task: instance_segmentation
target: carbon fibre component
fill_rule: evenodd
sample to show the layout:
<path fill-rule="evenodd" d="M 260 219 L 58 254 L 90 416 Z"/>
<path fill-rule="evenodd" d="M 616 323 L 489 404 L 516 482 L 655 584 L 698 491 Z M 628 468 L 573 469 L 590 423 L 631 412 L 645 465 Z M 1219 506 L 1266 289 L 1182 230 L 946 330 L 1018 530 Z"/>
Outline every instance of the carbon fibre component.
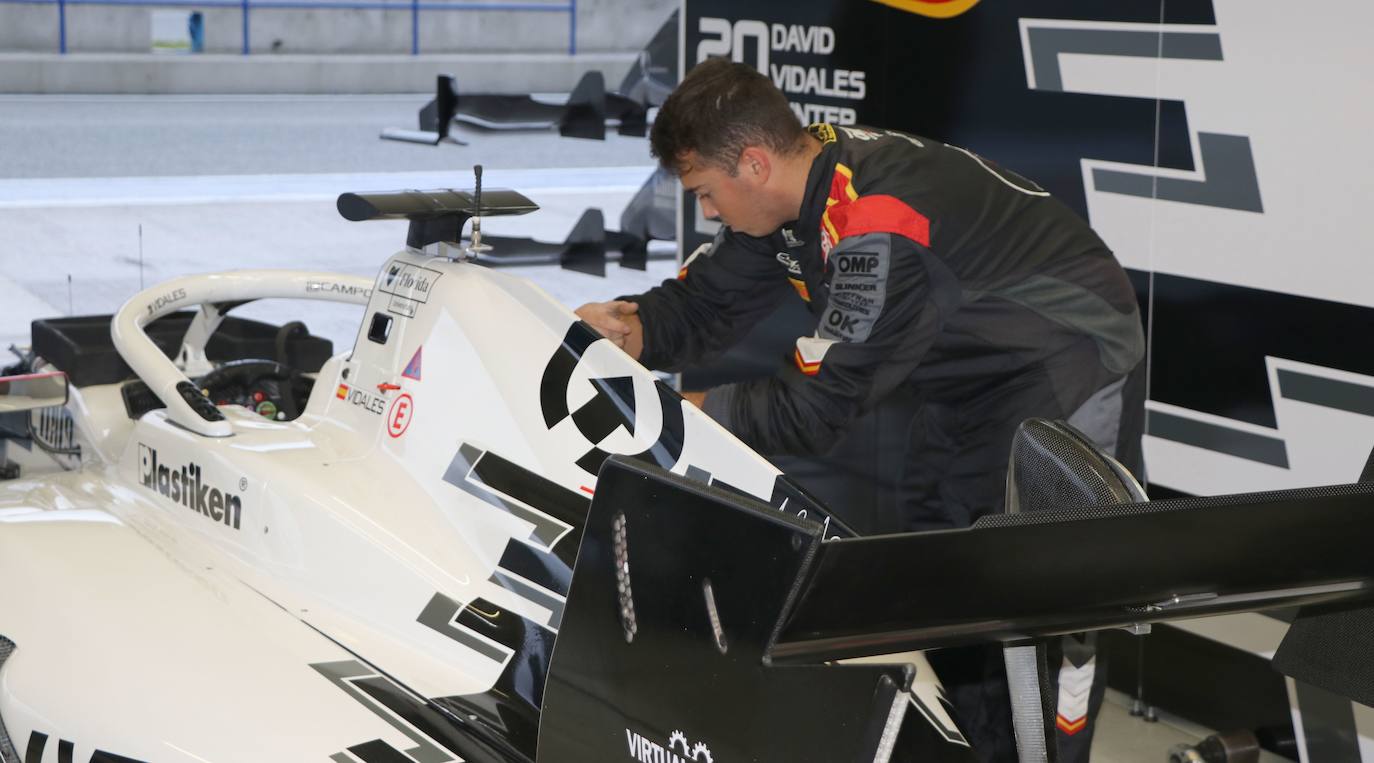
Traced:
<path fill-rule="evenodd" d="M 1282 640 L 1272 660 L 1275 669 L 1302 682 L 1331 691 L 1366 705 L 1374 705 L 1374 668 L 1370 668 L 1369 654 L 1374 645 L 1374 607 L 1351 608 L 1336 606 L 1327 608 L 1312 607 L 1301 610 Z M 1370 452 L 1359 479 L 1361 483 L 1374 483 L 1374 451 Z"/>
<path fill-rule="evenodd" d="M 643 760 L 775 760 L 873 761 L 972 760 L 971 750 L 920 717 L 909 691 L 914 673 L 908 665 L 773 665 L 767 660 L 768 647 L 822 543 L 825 526 L 731 491 L 715 488 L 624 457 L 611 457 L 602 467 L 575 569 L 567 609 L 545 692 L 537 761 L 621 760 L 626 755 Z M 747 723 L 740 718 L 743 698 L 748 704 Z"/>
<path fill-rule="evenodd" d="M 416 220 L 460 215 L 465 217 L 525 214 L 539 209 L 535 203 L 516 191 L 504 189 L 488 189 L 483 192 L 481 209 L 477 205 L 477 195 L 471 191 L 448 189 L 438 189 L 429 191 L 411 190 L 364 193 L 345 193 L 338 198 L 337 207 L 343 217 L 351 221 L 362 221 L 380 219 L 401 219 Z"/>
<path fill-rule="evenodd" d="M 660 106 L 678 83 L 678 42 L 679 10 L 675 9 L 646 45 L 619 85 L 618 92 L 628 99 L 652 106 Z"/>
<path fill-rule="evenodd" d="M 366 193 L 344 193 L 337 198 L 337 209 L 346 220 L 355 221 L 407 219 L 411 222 L 407 238 L 407 246 L 417 249 L 436 242 L 457 242 L 467 221 L 474 217 L 527 214 L 539 208 L 535 203 L 516 191 L 504 189 L 487 190 L 481 193 L 448 189 L 412 190 Z"/>
<path fill-rule="evenodd" d="M 1143 490 L 1125 468 L 1103 455 L 1096 446 L 1074 428 L 1064 423 L 1033 417 L 1023 422 L 1013 439 L 1007 478 L 1006 514 L 1060 508 L 1143 502 L 1147 499 Z M 987 526 L 991 515 L 979 520 L 974 527 Z"/>
<path fill-rule="evenodd" d="M 1374 593 L 1374 559 L 1368 555 L 1364 540 L 1374 534 L 1374 484 L 1351 485 L 1004 515 L 969 529 L 848 539 L 823 545 L 811 581 L 773 649 L 774 660 L 809 660 L 1065 633 L 1186 617 L 1317 603 L 1368 600 Z M 881 587 L 856 588 L 855 580 L 903 581 L 903 595 L 897 598 Z M 969 560 L 981 560 L 976 574 L 954 577 L 947 570 L 969 566 Z M 1042 555 L 1025 553 L 1033 548 L 1074 548 L 1074 554 Z M 1161 564 L 1160 549 L 1167 549 L 1168 564 Z"/>
<path fill-rule="evenodd" d="M 1113 460 L 1077 429 L 1063 421 L 1033 418 L 1022 421 L 1013 438 L 1006 483 L 1006 513 L 1011 514 L 1063 508 L 1145 502 L 1148 496 L 1125 468 Z M 1086 760 L 1094 729 L 1090 722 L 1100 704 L 1100 693 L 1091 694 L 1083 708 L 1082 725 L 1061 737 L 1056 728 L 1059 713 L 1061 669 L 1065 658 L 1074 653 L 1073 665 L 1089 678 L 1089 685 L 1101 685 L 1101 678 L 1089 662 L 1096 653 L 1096 636 L 1092 633 L 1063 636 L 1061 640 L 1043 639 L 1005 644 L 1004 654 L 1018 754 L 1021 760 Z M 1068 722 L 1080 720 L 1076 714 Z"/>
<path fill-rule="evenodd" d="M 607 92 L 604 76 L 600 71 L 588 71 L 581 77 L 563 104 L 549 103 L 526 94 L 498 94 L 484 93 L 459 95 L 454 77 L 450 75 L 437 75 L 435 98 L 420 109 L 418 116 L 419 130 L 385 128 L 380 138 L 432 145 L 448 142 L 467 145 L 451 135 L 451 124 L 456 121 L 478 129 L 501 131 L 558 129 L 561 136 L 604 141 L 607 125 L 615 125 L 621 135 L 644 136 L 647 131 L 647 102 L 642 98 Z M 654 93 L 660 92 L 663 86 L 655 84 Z"/>
<path fill-rule="evenodd" d="M 676 239 L 676 191 L 678 183 L 676 178 L 660 166 L 649 177 L 626 206 L 620 218 L 620 229 L 622 233 L 643 240 L 661 240 L 670 241 Z"/>
<path fill-rule="evenodd" d="M 560 136 L 600 140 L 604 140 L 607 112 L 607 103 L 604 78 L 600 71 L 593 71 L 585 74 L 571 93 L 567 103 L 557 121 Z"/>
<path fill-rule="evenodd" d="M 526 237 L 496 236 L 483 236 L 483 242 L 492 246 L 491 252 L 480 252 L 476 258 L 479 263 L 492 267 L 544 265 L 558 265 L 565 269 L 596 276 L 604 276 L 607 261 L 618 261 L 622 267 L 644 270 L 649 259 L 662 260 L 675 258 L 675 251 L 666 250 L 650 253 L 645 239 L 637 235 L 606 229 L 602 210 L 589 207 L 582 215 L 562 243 L 545 242 Z"/>
<path fill-rule="evenodd" d="M 421 130 L 434 132 L 437 136 L 436 143 L 448 137 L 451 123 L 458 104 L 458 96 L 453 75 L 438 75 L 436 79 L 436 98 L 421 110 L 419 117 Z"/>

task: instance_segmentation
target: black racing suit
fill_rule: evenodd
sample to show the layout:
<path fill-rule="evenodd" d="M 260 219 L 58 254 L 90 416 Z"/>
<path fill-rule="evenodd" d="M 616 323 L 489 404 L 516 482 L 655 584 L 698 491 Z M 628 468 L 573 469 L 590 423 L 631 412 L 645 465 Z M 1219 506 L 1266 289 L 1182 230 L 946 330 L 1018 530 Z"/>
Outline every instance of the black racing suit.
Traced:
<path fill-rule="evenodd" d="M 774 377 L 714 388 L 707 397 L 707 412 L 760 453 L 806 455 L 824 453 L 848 423 L 902 385 L 914 385 L 924 404 L 913 425 L 903 481 L 907 529 L 967 526 L 983 514 L 1001 510 L 1011 434 L 1027 416 L 1068 419 L 1131 467 L 1138 467 L 1139 423 L 1118 427 L 1119 415 L 1093 415 L 1143 358 L 1144 341 L 1134 293 L 1124 272 L 1100 238 L 1075 214 L 1036 185 L 963 149 L 891 131 L 817 125 L 810 129 L 825 144 L 812 166 L 799 220 L 768 237 L 754 238 L 723 228 L 710 248 L 689 259 L 679 277 L 635 298 L 644 327 L 644 365 L 674 371 L 725 350 L 774 309 L 791 284 L 820 319 L 815 336 L 798 338 L 792 366 Z M 1079 410 L 1105 387 L 1088 411 Z"/>
<path fill-rule="evenodd" d="M 815 335 L 797 339 L 793 363 L 776 376 L 714 388 L 706 397 L 705 410 L 746 443 L 764 454 L 824 454 L 847 424 L 903 385 L 912 385 L 922 403 L 910 429 L 900 488 L 906 527 L 893 530 L 967 526 L 984 514 L 1002 510 L 1011 437 L 1022 419 L 1034 416 L 1068 420 L 1139 475 L 1144 388 L 1137 368 L 1144 354 L 1143 331 L 1132 286 L 1111 252 L 1082 219 L 1038 186 L 962 148 L 888 130 L 820 125 L 809 129 L 824 144 L 810 171 L 799 220 L 762 239 L 722 229 L 712 245 L 689 259 L 679 277 L 635 298 L 644 329 L 644 365 L 672 371 L 721 353 L 771 312 L 792 287 L 820 320 Z M 948 687 L 977 743 L 997 748 L 1011 739 L 979 740 L 979 724 L 1002 736 L 1002 708 L 989 709 L 985 677 L 969 675 L 971 696 L 961 703 L 958 687 Z"/>

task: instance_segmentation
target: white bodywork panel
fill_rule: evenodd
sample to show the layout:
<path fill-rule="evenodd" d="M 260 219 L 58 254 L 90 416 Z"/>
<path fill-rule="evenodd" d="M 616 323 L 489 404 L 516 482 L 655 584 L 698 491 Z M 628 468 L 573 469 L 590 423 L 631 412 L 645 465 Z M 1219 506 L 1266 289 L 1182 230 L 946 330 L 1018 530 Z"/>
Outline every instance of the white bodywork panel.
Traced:
<path fill-rule="evenodd" d="M 723 481 L 769 502 L 779 472 L 606 340 L 591 341 L 578 362 L 562 348 L 577 318 L 525 280 L 408 250 L 392 257 L 373 284 L 326 274 L 260 272 L 187 278 L 145 290 L 114 319 L 114 336 L 123 356 L 171 407 L 128 420 L 116 384 L 73 390 L 68 404 L 83 451 L 79 469 L 0 485 L 0 634 L 16 646 L 0 670 L 0 716 L 20 753 L 34 731 L 56 740 L 74 742 L 78 761 L 99 750 L 144 761 L 346 760 L 348 747 L 380 738 L 398 750 L 426 746 L 344 685 L 364 673 L 419 698 L 479 694 L 493 688 L 513 653 L 497 639 L 433 614 L 435 602 L 487 603 L 556 631 L 562 596 L 498 569 L 512 543 L 551 557 L 573 528 L 545 507 L 503 493 L 480 477 L 483 464 L 514 464 L 568 506 L 587 503 L 597 477 L 577 462 L 594 451 L 647 455 L 678 474 Z M 209 426 L 170 390 L 187 376 L 149 343 L 141 327 L 151 315 L 203 301 L 310 294 L 307 285 L 325 279 L 369 300 L 354 349 L 324 364 L 302 415 L 294 421 L 271 421 L 240 407 L 220 406 L 226 420 Z M 596 409 L 600 394 L 594 380 L 634 391 L 633 432 L 623 425 L 588 435 L 577 418 Z M 208 331 L 193 327 L 187 342 L 202 347 Z M 193 347 L 181 357 L 193 371 L 202 358 Z"/>

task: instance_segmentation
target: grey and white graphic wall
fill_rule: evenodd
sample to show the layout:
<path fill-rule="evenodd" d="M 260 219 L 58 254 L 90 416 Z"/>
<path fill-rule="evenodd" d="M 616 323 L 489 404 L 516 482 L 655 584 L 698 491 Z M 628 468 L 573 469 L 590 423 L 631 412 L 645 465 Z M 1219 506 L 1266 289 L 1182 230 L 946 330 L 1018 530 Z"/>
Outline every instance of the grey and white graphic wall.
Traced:
<path fill-rule="evenodd" d="M 1265 328 L 1277 317 L 1248 314 L 1298 303 L 1283 296 L 1374 309 L 1373 273 L 1365 231 L 1374 188 L 1368 181 L 1374 158 L 1365 148 L 1374 114 L 1363 75 L 1374 63 L 1361 31 L 1374 22 L 1374 6 L 1357 2 L 1327 3 L 1286 14 L 1268 3 L 1215 0 L 1216 24 L 1114 25 L 1034 19 L 1020 21 L 1031 88 L 1179 101 L 1185 106 L 1195 168 L 1189 171 L 1084 159 L 1082 169 L 1089 218 L 1129 269 L 1238 287 L 1257 295 L 1228 315 L 1199 309 L 1195 320 L 1225 324 L 1233 342 L 1262 349 L 1273 421 L 1239 419 L 1152 399 L 1147 459 L 1151 480 L 1189 493 L 1206 494 L 1354 481 L 1374 443 L 1374 377 L 1368 376 L 1368 314 L 1362 310 L 1337 310 L 1352 320 L 1288 326 L 1317 348 L 1327 364 L 1302 362 L 1312 356 L 1266 346 Z M 1211 372 L 1206 382 L 1224 392 L 1233 374 L 1254 374 L 1255 368 L 1229 368 L 1202 357 L 1191 359 Z M 1152 378 L 1171 374 L 1161 361 L 1190 362 L 1153 337 Z M 1287 317 L 1302 322 L 1307 309 Z"/>
<path fill-rule="evenodd" d="M 793 101 L 799 117 L 905 129 L 969 148 L 1038 181 L 1089 219 L 1131 273 L 1141 299 L 1150 341 L 1150 395 L 1146 463 L 1151 485 L 1195 495 L 1346 482 L 1355 480 L 1374 442 L 1374 298 L 1366 219 L 1374 200 L 1374 154 L 1364 149 L 1374 112 L 1366 82 L 1374 57 L 1364 38 L 1374 22 L 1374 4 L 1345 0 L 1298 8 L 1243 0 L 1125 0 L 1108 4 L 1070 0 L 817 0 L 780 5 L 761 1 L 689 0 L 685 5 L 682 52 L 687 67 L 709 55 L 725 55 L 763 68 Z M 684 242 L 712 230 L 684 199 Z"/>

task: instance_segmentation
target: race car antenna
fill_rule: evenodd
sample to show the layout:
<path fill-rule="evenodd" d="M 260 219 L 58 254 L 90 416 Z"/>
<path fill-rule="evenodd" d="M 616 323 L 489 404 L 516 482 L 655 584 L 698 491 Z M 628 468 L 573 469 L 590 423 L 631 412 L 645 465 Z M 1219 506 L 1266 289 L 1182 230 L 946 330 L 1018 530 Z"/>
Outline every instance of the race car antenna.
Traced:
<path fill-rule="evenodd" d="M 481 215 L 482 211 L 481 198 L 482 164 L 474 165 L 475 183 L 473 199 L 472 231 L 469 243 L 464 252 L 469 258 L 475 258 L 481 253 L 490 251 L 493 247 L 481 243 Z"/>

